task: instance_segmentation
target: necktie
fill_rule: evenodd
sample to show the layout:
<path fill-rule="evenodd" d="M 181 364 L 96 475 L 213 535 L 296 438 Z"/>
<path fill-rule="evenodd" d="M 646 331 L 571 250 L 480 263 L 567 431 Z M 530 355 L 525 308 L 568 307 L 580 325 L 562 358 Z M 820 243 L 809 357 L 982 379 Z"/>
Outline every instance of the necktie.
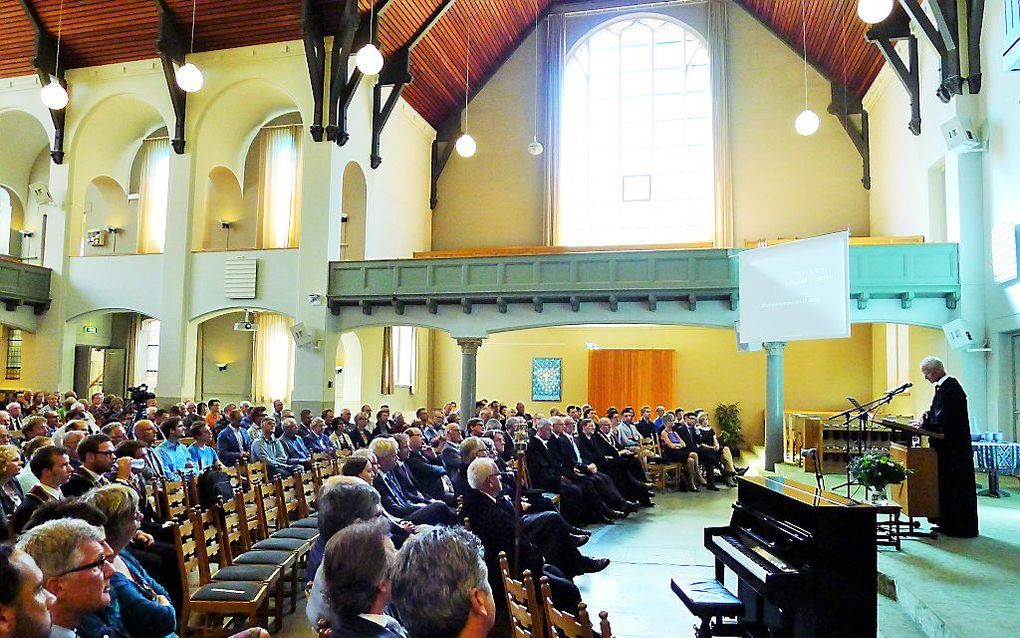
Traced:
<path fill-rule="evenodd" d="M 568 436 L 568 440 L 569 440 L 573 450 L 577 464 L 581 464 L 582 462 L 576 442 L 572 436 Z"/>
<path fill-rule="evenodd" d="M 388 473 L 384 473 L 384 478 L 398 502 L 402 506 L 408 506 L 410 504 L 404 496 L 396 479 L 392 474 L 387 472 Z"/>
<path fill-rule="evenodd" d="M 406 638 L 406 633 L 402 626 L 394 620 L 390 620 L 386 622 L 385 628 L 389 631 L 401 637 L 402 638 Z"/>

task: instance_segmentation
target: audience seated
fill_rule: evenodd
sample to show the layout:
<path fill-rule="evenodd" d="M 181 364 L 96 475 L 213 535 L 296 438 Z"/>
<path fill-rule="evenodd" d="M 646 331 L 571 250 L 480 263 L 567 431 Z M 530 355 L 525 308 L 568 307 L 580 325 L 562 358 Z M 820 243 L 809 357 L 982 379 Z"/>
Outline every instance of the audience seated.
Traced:
<path fill-rule="evenodd" d="M 449 477 L 455 477 L 459 474 L 462 461 L 460 453 L 460 444 L 463 439 L 461 427 L 456 421 L 445 425 L 444 436 L 445 437 L 440 449 L 440 457 Z"/>
<path fill-rule="evenodd" d="M 675 415 L 668 412 L 663 417 L 663 430 L 659 433 L 662 458 L 671 463 L 678 463 L 684 465 L 686 471 L 687 489 L 692 492 L 698 492 L 702 480 L 698 467 L 698 454 L 694 449 L 674 428 Z"/>
<path fill-rule="evenodd" d="M 418 427 L 412 427 L 405 431 L 408 438 L 408 457 L 403 461 L 414 481 L 420 488 L 423 494 L 434 499 L 442 499 L 447 495 L 442 477 L 447 476 L 445 467 L 433 448 L 427 443 L 425 435 Z"/>
<path fill-rule="evenodd" d="M 19 532 L 24 529 L 33 512 L 44 503 L 61 499 L 63 495 L 60 489 L 67 481 L 73 471 L 70 462 L 66 449 L 56 446 L 47 446 L 36 451 L 33 455 L 29 464 L 32 472 L 39 481 L 26 495 L 22 503 L 15 512 L 11 523 L 15 531 Z"/>
<path fill-rule="evenodd" d="M 194 464 L 187 447 L 179 442 L 185 433 L 183 423 L 179 417 L 170 417 L 161 423 L 160 431 L 165 439 L 155 448 L 162 462 L 165 476 L 171 480 L 181 480 L 187 475 L 194 472 Z"/>
<path fill-rule="evenodd" d="M 219 457 L 216 450 L 209 445 L 213 442 L 213 436 L 211 428 L 202 420 L 196 414 L 189 431 L 189 436 L 193 439 L 193 443 L 187 448 L 195 468 L 200 471 L 220 465 Z"/>
<path fill-rule="evenodd" d="M 235 408 L 227 414 L 226 423 L 221 426 L 216 437 L 217 445 L 217 451 L 223 464 L 228 467 L 234 467 L 240 461 L 246 461 L 251 457 L 252 445 L 251 439 L 247 431 L 241 426 L 242 416 L 241 411 Z M 210 401 L 210 415 L 213 415 L 213 405 L 214 401 Z M 206 421 L 208 425 L 210 419 L 207 415 Z M 217 410 L 219 402 L 215 402 Z"/>
<path fill-rule="evenodd" d="M 56 600 L 55 596 L 43 586 L 43 575 L 33 558 L 23 551 L 16 549 L 12 543 L 0 543 L 0 638 L 49 638 L 51 631 L 51 609 Z"/>
<path fill-rule="evenodd" d="M 19 449 L 15 446 L 5 443 L 0 446 L 0 541 L 12 540 L 13 516 L 24 500 L 25 496 L 16 478 L 22 469 L 23 465 Z"/>
<path fill-rule="evenodd" d="M 278 476 L 287 477 L 302 469 L 300 465 L 292 463 L 282 441 L 275 436 L 275 422 L 271 419 L 259 418 L 261 431 L 251 444 L 251 455 L 254 460 L 264 462 L 271 477 L 274 478 Z"/>
<path fill-rule="evenodd" d="M 106 474 L 112 470 L 116 464 L 117 471 L 116 478 L 126 480 L 131 473 L 130 460 L 116 463 L 114 446 L 109 436 L 102 434 L 96 434 L 88 437 L 79 445 L 79 452 L 83 463 L 71 473 L 70 477 L 61 489 L 64 496 L 71 497 L 81 496 L 91 489 L 105 485 L 110 482 Z"/>
<path fill-rule="evenodd" d="M 455 520 L 455 513 L 443 501 L 426 499 L 416 488 L 412 491 L 405 490 L 396 476 L 394 471 L 398 462 L 398 445 L 395 439 L 387 437 L 376 437 L 371 443 L 369 448 L 376 456 L 379 470 L 374 480 L 374 486 L 380 495 L 383 508 L 390 514 L 410 521 L 415 524 L 452 524 Z"/>

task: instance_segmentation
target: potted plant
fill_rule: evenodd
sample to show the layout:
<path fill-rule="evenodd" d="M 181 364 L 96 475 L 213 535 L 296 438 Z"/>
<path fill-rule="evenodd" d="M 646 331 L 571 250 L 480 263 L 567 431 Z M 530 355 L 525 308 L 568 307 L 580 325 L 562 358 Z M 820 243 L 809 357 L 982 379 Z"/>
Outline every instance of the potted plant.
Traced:
<path fill-rule="evenodd" d="M 886 502 L 886 489 L 888 485 L 900 483 L 906 479 L 909 472 L 902 463 L 891 458 L 887 452 L 869 452 L 856 457 L 851 461 L 850 468 L 851 475 L 857 482 L 871 490 L 871 500 L 874 505 Z"/>
<path fill-rule="evenodd" d="M 734 457 L 740 457 L 740 447 L 744 440 L 743 438 L 739 402 L 730 404 L 720 403 L 715 407 L 715 420 L 719 428 L 718 438 L 720 445 L 729 447 Z"/>

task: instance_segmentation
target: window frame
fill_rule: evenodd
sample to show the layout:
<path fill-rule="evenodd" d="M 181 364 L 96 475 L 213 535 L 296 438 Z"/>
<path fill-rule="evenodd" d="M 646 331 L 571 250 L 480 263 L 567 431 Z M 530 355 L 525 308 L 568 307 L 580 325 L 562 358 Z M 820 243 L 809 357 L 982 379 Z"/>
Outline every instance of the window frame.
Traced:
<path fill-rule="evenodd" d="M 5 380 L 20 380 L 23 360 L 23 335 L 21 330 L 16 328 L 6 328 L 6 342 L 7 348 L 6 357 Z"/>
<path fill-rule="evenodd" d="M 417 372 L 417 328 L 413 326 L 392 326 L 391 331 L 394 370 L 393 379 L 394 387 L 414 388 Z"/>

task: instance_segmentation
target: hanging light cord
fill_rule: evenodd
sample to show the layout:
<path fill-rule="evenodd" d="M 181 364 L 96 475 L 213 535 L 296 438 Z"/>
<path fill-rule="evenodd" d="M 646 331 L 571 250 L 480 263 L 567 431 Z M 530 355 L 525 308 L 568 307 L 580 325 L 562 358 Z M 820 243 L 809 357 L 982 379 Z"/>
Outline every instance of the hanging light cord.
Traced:
<path fill-rule="evenodd" d="M 191 25 L 191 53 L 194 54 L 195 31 L 197 8 L 197 0 L 193 0 L 192 24 Z"/>
<path fill-rule="evenodd" d="M 844 123 L 849 123 L 848 108 L 848 98 L 847 94 L 848 88 L 848 62 L 846 46 L 846 23 L 847 21 L 845 17 L 841 17 L 841 44 L 843 63 L 843 117 Z"/>
<path fill-rule="evenodd" d="M 467 44 L 465 52 L 465 92 L 463 120 L 462 124 L 465 133 L 467 133 L 468 99 L 469 101 L 470 71 L 470 60 L 471 38 L 472 33 L 470 27 L 471 23 L 465 15 L 465 20 L 467 28 Z"/>
<path fill-rule="evenodd" d="M 537 142 L 538 123 L 539 115 L 539 69 L 539 34 L 538 30 L 539 16 L 539 0 L 535 0 L 535 17 L 533 37 L 535 41 L 534 52 L 535 53 L 534 64 L 535 93 L 534 106 L 534 138 Z"/>
<path fill-rule="evenodd" d="M 808 59 L 807 48 L 806 25 L 806 0 L 801 0 L 802 10 L 802 34 L 803 52 L 804 56 L 803 65 L 804 95 L 804 99 L 805 111 L 808 107 Z"/>
<path fill-rule="evenodd" d="M 56 47 L 56 51 L 55 72 L 59 83 L 59 74 L 60 54 L 61 42 L 62 24 L 63 0 L 61 0 L 59 7 L 58 20 L 58 35 Z"/>

